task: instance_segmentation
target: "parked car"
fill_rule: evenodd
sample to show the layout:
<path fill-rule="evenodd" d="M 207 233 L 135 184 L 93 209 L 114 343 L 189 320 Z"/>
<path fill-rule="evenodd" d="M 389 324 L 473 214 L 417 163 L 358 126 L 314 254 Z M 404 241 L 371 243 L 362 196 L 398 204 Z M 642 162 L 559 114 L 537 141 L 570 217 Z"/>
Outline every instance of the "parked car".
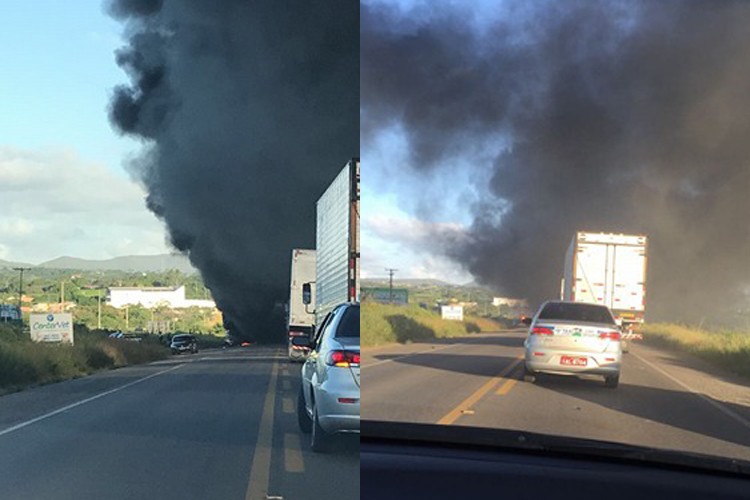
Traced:
<path fill-rule="evenodd" d="M 180 334 L 172 337 L 170 348 L 173 354 L 180 354 L 184 352 L 189 352 L 194 354 L 198 352 L 197 340 L 194 335 L 188 334 Z"/>
<path fill-rule="evenodd" d="M 108 336 L 110 338 L 129 341 L 140 342 L 142 341 L 142 337 L 134 333 L 124 333 L 120 331 L 113 333 Z"/>
<path fill-rule="evenodd" d="M 325 317 L 316 333 L 315 340 L 311 344 L 308 337 L 297 337 L 295 341 L 298 345 L 309 345 L 312 349 L 302 368 L 302 381 L 298 398 L 298 421 L 302 433 L 311 433 L 311 446 L 314 452 L 326 451 L 335 434 L 350 433 L 359 433 L 360 429 L 360 307 L 358 303 L 346 303 L 338 306 Z"/>
<path fill-rule="evenodd" d="M 612 313 L 606 306 L 586 303 L 562 301 L 550 301 L 543 304 L 533 318 L 529 320 L 529 333 L 524 343 L 525 349 L 525 381 L 534 382 L 539 373 L 566 374 L 591 374 L 604 376 L 606 386 L 614 388 L 618 385 L 620 376 L 622 353 L 620 330 Z"/>

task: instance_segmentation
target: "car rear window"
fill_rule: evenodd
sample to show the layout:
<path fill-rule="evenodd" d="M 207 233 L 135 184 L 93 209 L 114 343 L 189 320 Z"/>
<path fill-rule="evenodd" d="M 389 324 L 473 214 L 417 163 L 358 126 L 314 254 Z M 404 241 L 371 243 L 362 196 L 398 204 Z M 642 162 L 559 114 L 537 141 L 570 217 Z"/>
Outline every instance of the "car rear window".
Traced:
<path fill-rule="evenodd" d="M 606 307 L 592 304 L 578 303 L 550 303 L 545 305 L 539 315 L 539 319 L 552 320 L 578 321 L 596 323 L 615 324 L 614 319 Z"/>
<path fill-rule="evenodd" d="M 360 307 L 348 307 L 343 314 L 344 314 L 338 326 L 335 337 L 360 337 Z"/>
<path fill-rule="evenodd" d="M 188 336 L 175 336 L 174 338 L 173 336 L 173 341 L 188 341 L 192 340 L 192 338 Z"/>

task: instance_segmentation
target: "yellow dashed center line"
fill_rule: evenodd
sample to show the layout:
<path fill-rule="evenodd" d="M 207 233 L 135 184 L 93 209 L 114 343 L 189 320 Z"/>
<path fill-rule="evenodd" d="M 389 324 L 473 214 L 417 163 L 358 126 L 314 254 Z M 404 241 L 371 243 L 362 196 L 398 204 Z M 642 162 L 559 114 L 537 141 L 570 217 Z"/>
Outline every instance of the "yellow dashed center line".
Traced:
<path fill-rule="evenodd" d="M 290 472 L 299 473 L 304 472 L 304 463 L 301 450 L 300 437 L 298 434 L 288 433 L 284 433 L 284 457 L 285 471 Z"/>
<path fill-rule="evenodd" d="M 271 462 L 274 413 L 274 404 L 276 392 L 276 385 L 278 374 L 278 364 L 274 362 L 271 368 L 271 375 L 265 399 L 254 452 L 246 496 L 246 500 L 259 500 L 265 498 L 268 494 Z"/>
<path fill-rule="evenodd" d="M 523 357 L 519 355 L 515 361 L 506 367 L 496 376 L 491 379 L 457 406 L 438 421 L 437 423 L 441 425 L 451 425 L 462 415 L 464 411 L 469 410 L 485 395 L 490 391 L 509 373 L 513 371 L 522 361 Z"/>
<path fill-rule="evenodd" d="M 292 399 L 288 397 L 283 397 L 282 402 L 282 411 L 287 414 L 291 414 L 294 413 L 295 408 L 294 407 L 294 403 Z"/>
<path fill-rule="evenodd" d="M 500 386 L 496 392 L 497 395 L 505 395 L 509 393 L 515 385 L 517 383 L 517 379 L 513 378 L 509 378 L 511 379 L 508 379 Z"/>

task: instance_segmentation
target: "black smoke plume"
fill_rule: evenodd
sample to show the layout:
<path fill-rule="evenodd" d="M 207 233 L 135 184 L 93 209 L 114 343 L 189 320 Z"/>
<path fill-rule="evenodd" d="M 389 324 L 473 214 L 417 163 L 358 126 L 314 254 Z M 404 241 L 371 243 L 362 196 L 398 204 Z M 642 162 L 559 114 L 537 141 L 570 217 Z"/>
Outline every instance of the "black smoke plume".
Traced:
<path fill-rule="evenodd" d="M 116 62 L 130 74 L 130 84 L 114 89 L 109 118 L 120 132 L 143 140 L 146 148 L 132 170 L 148 189 L 147 207 L 166 222 L 172 246 L 191 257 L 235 333 L 262 341 L 280 340 L 281 324 L 278 303 L 287 300 L 291 248 L 315 248 L 315 202 L 348 159 L 359 154 L 359 5 L 348 0 L 318 2 L 121 0 L 108 3 L 108 12 L 124 23 L 128 45 L 117 52 Z"/>
<path fill-rule="evenodd" d="M 483 188 L 486 200 L 473 206 L 473 223 L 466 238 L 448 246 L 447 254 L 464 264 L 478 279 L 510 295 L 529 298 L 534 302 L 558 296 L 565 250 L 576 230 L 648 234 L 650 238 L 648 301 L 651 318 L 696 319 L 734 305 L 750 282 L 750 35 L 750 3 L 735 1 L 600 1 L 530 2 L 522 1 L 497 2 L 495 15 L 470 11 L 464 3 L 430 3 L 406 12 L 375 3 L 362 7 L 362 130 L 365 153 L 376 133 L 398 124 L 408 139 L 412 167 L 427 177 L 451 174 L 451 163 L 458 158 L 475 158 L 478 178 L 490 180 Z"/>

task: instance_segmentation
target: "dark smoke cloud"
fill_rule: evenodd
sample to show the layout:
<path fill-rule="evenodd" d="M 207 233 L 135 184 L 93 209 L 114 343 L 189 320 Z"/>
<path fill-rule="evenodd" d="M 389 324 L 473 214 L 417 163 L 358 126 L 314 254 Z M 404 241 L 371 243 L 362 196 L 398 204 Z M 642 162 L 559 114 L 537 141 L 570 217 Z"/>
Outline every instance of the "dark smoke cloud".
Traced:
<path fill-rule="evenodd" d="M 263 341 L 278 337 L 280 323 L 274 302 L 287 300 L 291 248 L 315 246 L 315 202 L 348 159 L 359 155 L 359 5 L 348 0 L 297 2 L 223 0 L 219 2 L 118 0 L 108 5 L 109 13 L 125 23 L 128 45 L 116 53 L 117 63 L 126 70 L 132 83 L 115 89 L 109 115 L 118 131 L 144 140 L 144 153 L 131 168 L 148 190 L 147 207 L 167 223 L 171 244 L 188 255 L 212 291 L 220 308 L 241 332 Z"/>
<path fill-rule="evenodd" d="M 510 146 L 496 148 L 492 160 L 475 166 L 489 176 L 485 201 L 474 206 L 469 238 L 450 245 L 446 253 L 465 265 L 479 280 L 511 295 L 527 297 L 535 302 L 558 295 L 564 252 L 575 230 L 644 233 L 650 235 L 649 304 L 651 318 L 696 319 L 735 303 L 750 280 L 750 33 L 750 3 L 732 1 L 588 2 L 515 2 L 498 3 L 506 13 L 493 19 L 470 16 L 465 9 L 432 2 L 430 11 L 401 12 L 381 5 L 362 6 L 362 132 L 365 151 L 375 133 L 400 123 L 408 140 L 412 167 L 426 176 L 451 175 L 447 166 L 461 157 L 471 157 L 477 144 Z"/>

